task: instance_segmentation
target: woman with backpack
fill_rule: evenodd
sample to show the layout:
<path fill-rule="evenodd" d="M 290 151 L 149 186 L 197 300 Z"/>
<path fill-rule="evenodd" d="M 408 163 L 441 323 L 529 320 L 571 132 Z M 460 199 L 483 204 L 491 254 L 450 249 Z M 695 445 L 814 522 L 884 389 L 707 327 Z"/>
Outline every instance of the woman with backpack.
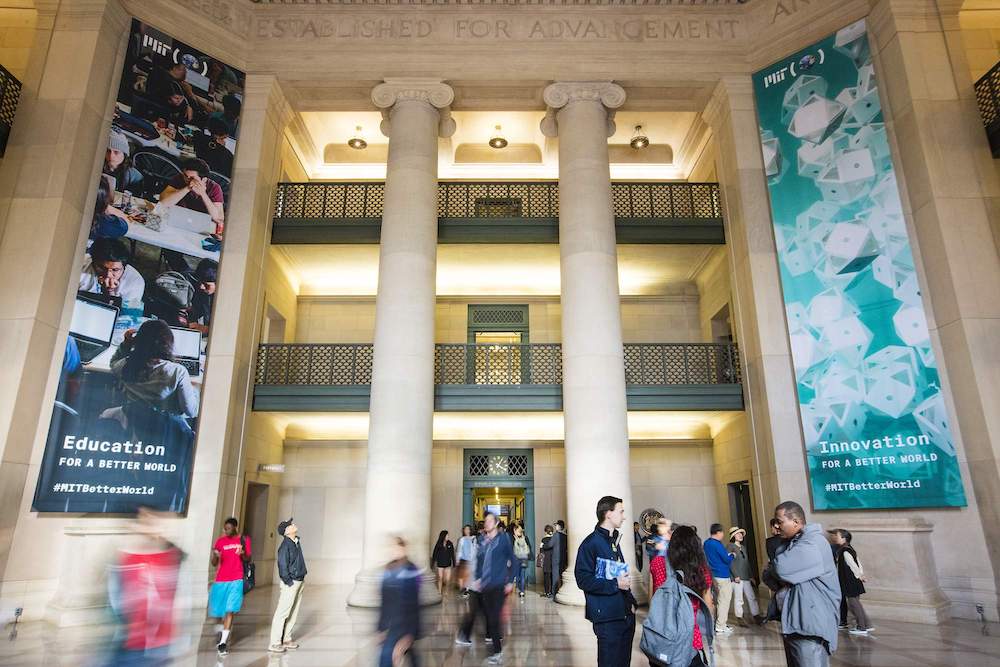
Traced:
<path fill-rule="evenodd" d="M 432 553 L 432 562 L 437 570 L 437 584 L 439 595 L 450 584 L 452 568 L 456 565 L 454 544 L 448 538 L 448 530 L 441 530 Z"/>
<path fill-rule="evenodd" d="M 852 535 L 847 529 L 834 529 L 829 531 L 835 548 L 835 558 L 841 590 L 850 613 L 854 615 L 856 622 L 856 627 L 848 632 L 853 635 L 868 636 L 873 629 L 866 612 L 860 600 L 860 596 L 866 592 L 864 586 L 865 576 L 859 559 L 855 550 L 851 545 Z"/>
<path fill-rule="evenodd" d="M 513 528 L 513 550 L 515 557 L 519 563 L 519 567 L 517 573 L 517 586 L 519 597 L 524 599 L 525 593 L 526 574 L 532 555 L 531 545 L 520 524 L 515 524 Z"/>
<path fill-rule="evenodd" d="M 689 526 L 678 526 L 672 530 L 666 556 L 670 569 L 651 599 L 649 613 L 643 625 L 643 637 L 640 645 L 654 667 L 666 664 L 672 666 L 686 664 L 677 660 L 680 656 L 691 667 L 707 667 L 714 664 L 711 647 L 714 639 L 714 597 L 712 589 L 713 582 L 701 542 L 694 528 Z M 693 624 L 681 644 L 672 644 L 666 638 L 674 635 L 666 632 L 667 624 L 683 617 L 673 613 L 677 606 L 691 604 Z"/>

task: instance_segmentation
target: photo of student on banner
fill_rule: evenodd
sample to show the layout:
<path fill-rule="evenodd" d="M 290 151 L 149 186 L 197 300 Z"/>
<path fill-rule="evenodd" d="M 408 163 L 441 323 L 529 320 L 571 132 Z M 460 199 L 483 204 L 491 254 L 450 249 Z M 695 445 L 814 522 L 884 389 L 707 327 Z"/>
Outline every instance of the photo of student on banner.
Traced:
<path fill-rule="evenodd" d="M 33 506 L 39 512 L 133 512 L 138 506 L 183 513 L 187 506 L 207 348 L 220 265 L 245 78 L 245 74 L 138 21 L 133 22 L 105 155 L 97 181 L 93 215 L 87 215 L 88 239 L 84 256 L 79 261 L 79 276 L 53 413 Z"/>

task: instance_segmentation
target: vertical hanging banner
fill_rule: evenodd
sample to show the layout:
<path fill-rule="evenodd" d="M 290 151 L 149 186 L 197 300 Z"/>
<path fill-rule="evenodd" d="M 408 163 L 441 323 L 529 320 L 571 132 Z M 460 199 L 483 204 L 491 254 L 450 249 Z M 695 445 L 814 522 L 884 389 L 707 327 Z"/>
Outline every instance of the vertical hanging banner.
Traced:
<path fill-rule="evenodd" d="M 120 84 L 93 213 L 86 216 L 89 236 L 84 256 L 74 260 L 79 279 L 61 372 L 33 503 L 36 512 L 130 513 L 140 506 L 183 513 L 187 507 L 218 269 L 221 256 L 245 79 L 245 74 L 134 19 Z"/>
<path fill-rule="evenodd" d="M 753 76 L 758 119 L 806 450 L 815 510 L 965 506 L 966 501 L 893 167 L 865 23 L 863 19 Z"/>

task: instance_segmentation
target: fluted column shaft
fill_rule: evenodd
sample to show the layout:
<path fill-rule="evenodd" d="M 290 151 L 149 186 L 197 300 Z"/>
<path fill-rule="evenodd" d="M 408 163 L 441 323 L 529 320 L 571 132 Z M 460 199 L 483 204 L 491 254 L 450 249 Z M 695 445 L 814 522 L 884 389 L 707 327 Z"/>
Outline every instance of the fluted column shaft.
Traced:
<path fill-rule="evenodd" d="M 387 561 L 389 539 L 396 534 L 408 540 L 412 555 L 427 554 L 431 503 L 431 463 L 432 447 L 435 284 L 437 232 L 437 162 L 439 129 L 450 130 L 453 123 L 444 109 L 454 96 L 449 86 L 435 81 L 388 81 L 373 90 L 373 101 L 384 110 L 383 132 L 390 138 L 381 232 L 369 427 L 363 556 L 363 568 L 349 602 L 357 607 L 378 605 L 377 569 Z"/>
<path fill-rule="evenodd" d="M 609 82 L 552 83 L 543 94 L 550 111 L 543 123 L 543 133 L 559 135 L 560 251 L 564 409 L 569 549 L 569 566 L 557 599 L 566 604 L 583 604 L 583 596 L 572 575 L 578 545 L 592 531 L 596 521 L 595 507 L 599 498 L 607 494 L 623 498 L 627 514 L 632 515 L 626 396 L 616 245 L 607 140 L 614 127 L 610 114 L 625 101 L 624 89 Z M 628 534 L 623 554 L 630 562 L 635 559 Z"/>

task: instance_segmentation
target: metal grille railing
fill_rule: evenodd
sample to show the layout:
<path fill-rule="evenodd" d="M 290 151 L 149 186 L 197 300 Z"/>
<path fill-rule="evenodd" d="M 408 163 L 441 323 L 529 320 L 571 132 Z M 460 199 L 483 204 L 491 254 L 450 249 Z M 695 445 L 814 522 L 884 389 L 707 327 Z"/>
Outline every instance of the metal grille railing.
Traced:
<path fill-rule="evenodd" d="M 0 157 L 4 156 L 9 136 L 15 117 L 22 86 L 21 82 L 2 66 L 0 66 Z"/>
<path fill-rule="evenodd" d="M 1000 61 L 995 66 L 975 83 L 975 93 L 982 120 L 988 135 L 992 151 L 994 157 L 1000 157 Z"/>
<path fill-rule="evenodd" d="M 438 219 L 465 220 L 500 219 L 557 220 L 559 215 L 559 197 L 558 182 L 442 182 L 438 184 Z M 718 183 L 666 183 L 612 182 L 612 195 L 615 215 L 618 220 L 648 221 L 652 223 L 719 222 L 722 218 Z M 382 217 L 384 198 L 384 182 L 368 182 L 364 183 L 278 183 L 273 219 L 301 222 L 377 221 Z"/>
<path fill-rule="evenodd" d="M 494 345 L 490 344 L 440 344 L 435 346 L 435 385 L 520 385 L 561 384 L 563 380 L 561 344 Z M 373 345 L 369 344 L 260 344 L 255 371 L 255 383 L 259 385 L 365 385 L 371 382 Z M 624 345 L 625 374 L 627 384 L 656 385 L 704 385 L 737 384 L 741 382 L 738 348 L 732 344 L 666 343 L 645 343 Z"/>

